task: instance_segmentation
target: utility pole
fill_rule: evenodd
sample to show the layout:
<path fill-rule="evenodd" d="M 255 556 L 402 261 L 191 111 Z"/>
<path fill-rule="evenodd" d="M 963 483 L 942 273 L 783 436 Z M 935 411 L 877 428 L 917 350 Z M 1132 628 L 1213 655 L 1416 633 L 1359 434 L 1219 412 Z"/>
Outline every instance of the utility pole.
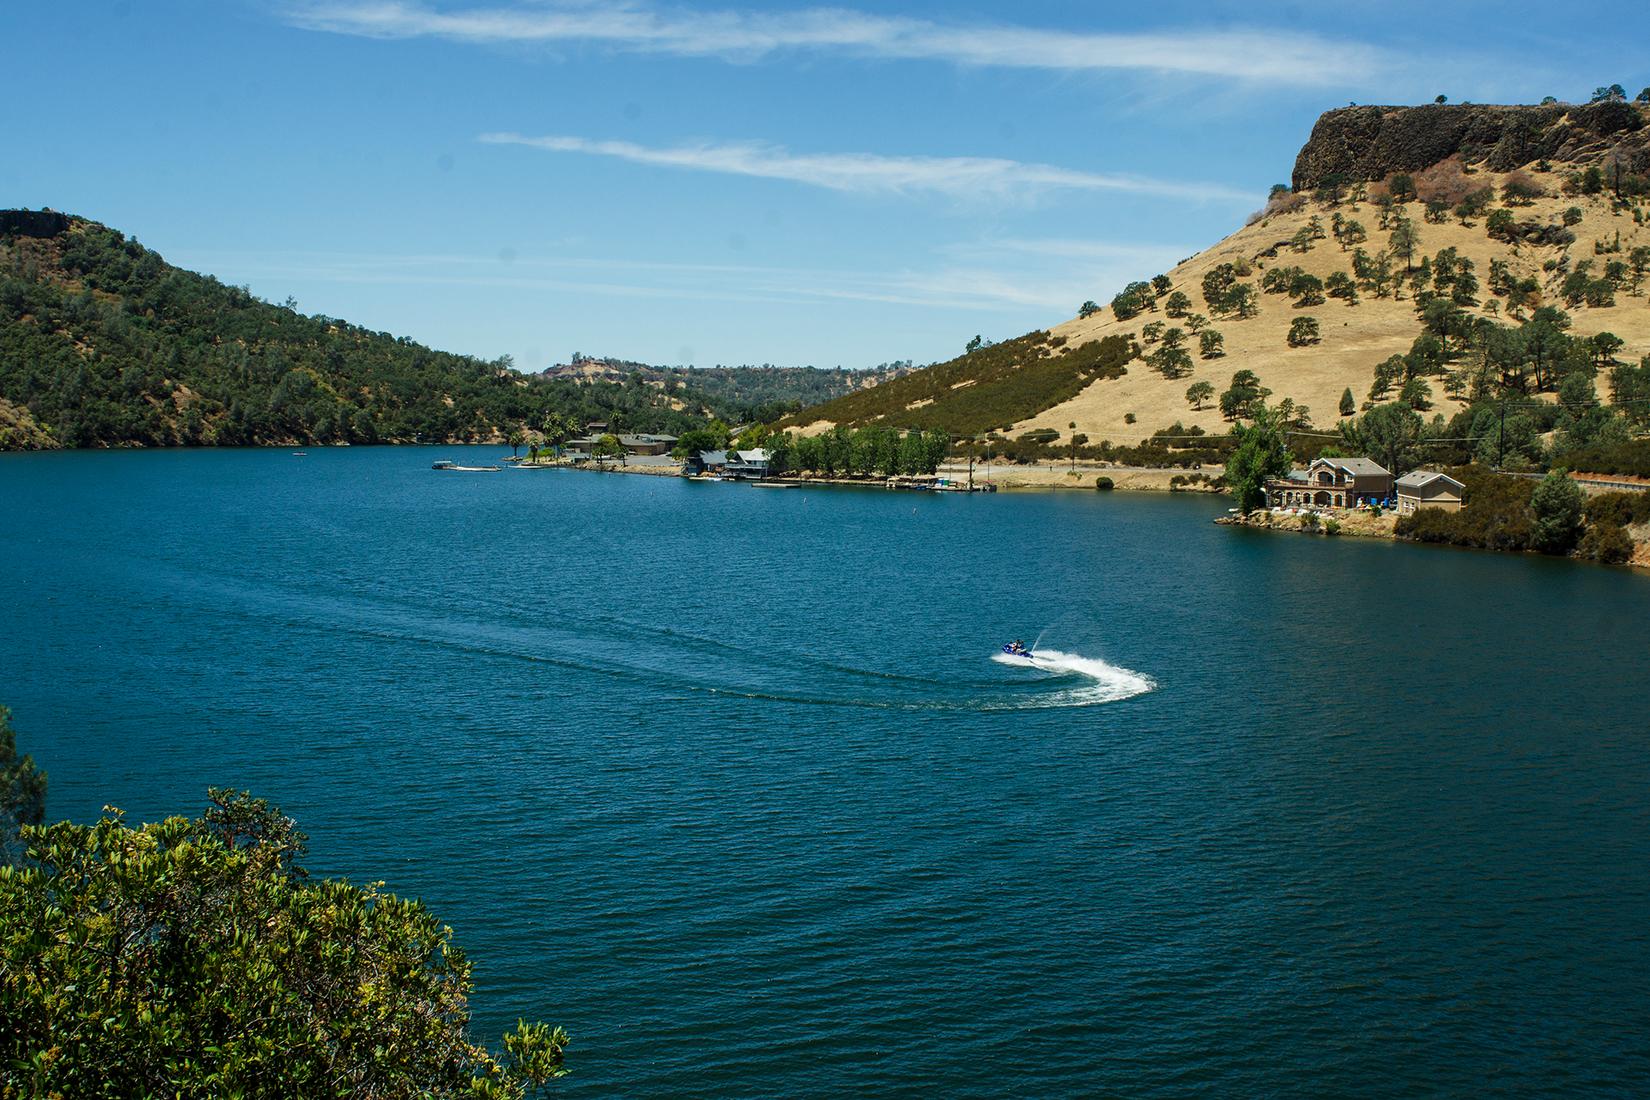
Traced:
<path fill-rule="evenodd" d="M 969 467 L 968 468 L 968 483 L 969 491 L 972 492 L 974 488 L 974 464 L 975 458 L 974 454 L 975 440 L 971 435 L 968 440 Z"/>

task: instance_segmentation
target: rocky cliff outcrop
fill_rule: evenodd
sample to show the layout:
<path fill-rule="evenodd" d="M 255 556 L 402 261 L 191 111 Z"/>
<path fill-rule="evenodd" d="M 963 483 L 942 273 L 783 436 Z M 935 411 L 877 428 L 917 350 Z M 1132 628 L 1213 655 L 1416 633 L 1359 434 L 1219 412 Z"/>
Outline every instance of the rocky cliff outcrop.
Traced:
<path fill-rule="evenodd" d="M 1623 102 L 1603 102 L 1584 105 L 1499 106 L 1495 105 L 1354 106 L 1330 111 L 1321 116 L 1295 162 L 1291 184 L 1298 191 L 1311 189 L 1330 179 L 1377 181 L 1394 172 L 1416 172 L 1454 155 L 1494 171 L 1505 171 L 1543 159 L 1561 162 L 1595 162 L 1619 151 L 1631 171 L 1650 171 L 1650 109 Z"/>

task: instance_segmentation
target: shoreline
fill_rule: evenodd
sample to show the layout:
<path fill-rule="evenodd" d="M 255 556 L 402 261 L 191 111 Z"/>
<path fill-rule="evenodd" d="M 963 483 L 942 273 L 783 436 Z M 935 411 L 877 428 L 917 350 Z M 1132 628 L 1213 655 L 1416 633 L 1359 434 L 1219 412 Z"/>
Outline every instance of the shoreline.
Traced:
<path fill-rule="evenodd" d="M 1413 546 L 1442 546 L 1459 550 L 1494 554 L 1530 555 L 1574 562 L 1589 561 L 1573 554 L 1547 555 L 1528 549 L 1500 549 L 1439 543 L 1398 535 L 1395 529 L 1399 514 L 1389 510 L 1376 517 L 1366 512 L 1302 513 L 1258 509 L 1247 516 L 1235 513 L 1217 517 L 1212 522 L 1217 525 L 1325 537 L 1366 538 Z M 1633 556 L 1623 562 L 1590 562 L 1614 568 L 1627 568 L 1650 573 L 1650 541 L 1635 540 Z"/>
<path fill-rule="evenodd" d="M 976 463 L 974 473 L 975 486 L 990 484 L 1005 492 L 1097 491 L 1096 478 L 1111 478 L 1115 492 L 1220 493 L 1225 491 L 1213 485 L 1223 473 L 1223 467 L 1211 466 L 1196 470 L 1177 467 L 1130 467 L 1078 463 L 1074 472 L 1068 463 L 1047 463 L 1001 466 Z M 626 465 L 558 460 L 529 463 L 524 460 L 514 465 L 532 468 L 562 468 L 588 472 L 683 477 L 675 464 Z M 883 476 L 857 478 L 785 473 L 766 480 L 787 485 L 830 485 L 867 488 L 884 488 Z M 968 464 L 945 463 L 936 472 L 959 484 L 968 482 Z"/>

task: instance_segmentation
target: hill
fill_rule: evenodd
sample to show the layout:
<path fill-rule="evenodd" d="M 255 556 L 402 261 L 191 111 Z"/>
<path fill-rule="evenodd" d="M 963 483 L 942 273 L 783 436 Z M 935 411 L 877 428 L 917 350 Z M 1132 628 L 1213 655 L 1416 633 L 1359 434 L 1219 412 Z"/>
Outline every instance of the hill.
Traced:
<path fill-rule="evenodd" d="M 805 407 L 819 404 L 908 374 L 913 369 L 909 363 L 887 364 L 869 369 L 761 366 L 663 367 L 629 361 L 575 354 L 571 362 L 546 369 L 539 375 L 545 379 L 581 382 L 623 382 L 636 375 L 646 384 L 674 395 L 689 392 L 729 424 L 770 421 Z"/>
<path fill-rule="evenodd" d="M 1540 342 L 1521 341 L 1517 363 L 1505 362 L 1514 339 L 1534 317 L 1561 329 L 1572 343 L 1611 332 L 1593 367 L 1606 369 L 1650 355 L 1650 308 L 1644 268 L 1650 264 L 1650 106 L 1607 101 L 1584 106 L 1348 108 L 1323 115 L 1296 161 L 1293 186 L 1276 188 L 1265 209 L 1227 238 L 1160 275 L 1147 272 L 1105 307 L 1091 303 L 1076 318 L 802 413 L 788 422 L 803 431 L 871 422 L 1049 440 L 1074 430 L 1094 440 L 1132 441 L 1161 430 L 1224 432 L 1235 404 L 1218 400 L 1238 370 L 1249 371 L 1274 404 L 1289 398 L 1295 422 L 1333 428 L 1348 389 L 1357 408 L 1398 396 L 1407 381 L 1416 407 L 1448 416 L 1490 395 L 1550 396 L 1568 371 L 1543 369 Z M 1197 401 L 1187 391 L 1201 381 L 1212 393 Z"/>
<path fill-rule="evenodd" d="M 207 276 L 176 268 L 137 241 L 94 221 L 48 211 L 0 211 L 0 450 L 57 447 L 500 441 L 517 430 L 604 420 L 629 430 L 684 432 L 703 425 L 713 410 L 692 392 L 671 396 L 641 385 L 605 383 L 587 386 L 530 378 L 499 362 L 444 352 L 327 316 L 308 316 Z"/>

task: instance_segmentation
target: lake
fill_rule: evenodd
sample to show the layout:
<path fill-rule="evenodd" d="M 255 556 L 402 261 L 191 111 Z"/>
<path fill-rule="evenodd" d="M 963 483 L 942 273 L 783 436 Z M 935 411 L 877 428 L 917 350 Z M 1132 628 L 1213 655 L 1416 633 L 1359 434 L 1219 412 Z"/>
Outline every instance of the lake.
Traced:
<path fill-rule="evenodd" d="M 477 962 L 476 1029 L 491 1039 L 523 1015 L 573 1032 L 566 1096 L 1642 1094 L 1650 1080 L 1650 727 L 1646 673 L 1650 576 L 1560 561 L 1216 527 L 1225 498 L 1082 493 L 977 496 L 757 487 L 562 471 L 434 474 L 433 459 L 492 460 L 499 448 L 0 455 L 0 690 L 24 746 L 50 771 L 49 816 L 91 820 L 109 802 L 141 820 L 201 810 L 208 785 L 242 786 L 283 806 L 311 836 L 309 867 L 424 898 Z M 1065 654 L 1055 671 L 1008 667 L 992 657 L 1012 637 Z"/>

